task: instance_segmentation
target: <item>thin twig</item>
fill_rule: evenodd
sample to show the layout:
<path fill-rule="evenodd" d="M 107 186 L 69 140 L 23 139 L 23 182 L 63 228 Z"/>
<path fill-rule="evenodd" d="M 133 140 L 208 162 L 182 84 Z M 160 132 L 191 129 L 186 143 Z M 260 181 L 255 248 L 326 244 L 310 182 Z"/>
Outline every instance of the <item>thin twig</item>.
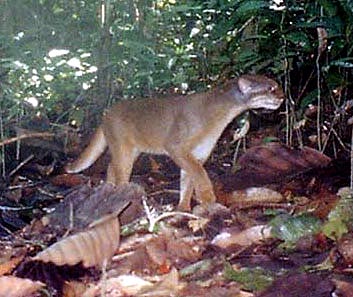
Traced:
<path fill-rule="evenodd" d="M 305 83 L 301 90 L 300 91 L 297 97 L 297 100 L 299 103 L 304 94 L 306 90 L 308 85 L 312 78 L 314 74 L 314 70 L 313 70 L 308 77 L 308 78 Z"/>
<path fill-rule="evenodd" d="M 280 31 L 282 35 L 283 44 L 281 48 L 282 53 L 283 51 L 284 61 L 284 92 L 286 96 L 285 106 L 286 124 L 286 144 L 290 146 L 291 146 L 292 142 L 292 129 L 291 110 L 291 104 L 290 106 L 291 101 L 288 95 L 289 93 L 289 84 L 290 86 L 289 79 L 289 64 L 287 50 L 287 40 L 284 33 L 284 27 L 283 29 L 286 14 L 283 10 L 280 25 Z"/>
<path fill-rule="evenodd" d="M 242 32 L 255 18 L 254 16 L 253 16 L 249 18 L 240 28 L 236 30 L 235 34 L 238 34 Z"/>
<path fill-rule="evenodd" d="M 157 217 L 156 218 L 152 218 L 150 221 L 149 231 L 152 232 L 154 229 L 155 224 L 159 221 L 168 217 L 179 216 L 183 216 L 192 219 L 200 219 L 200 217 L 190 213 L 177 211 L 172 211 L 174 212 L 165 212 Z"/>
<path fill-rule="evenodd" d="M 321 124 L 321 114 L 322 110 L 321 101 L 321 76 L 320 59 L 324 49 L 322 46 L 320 36 L 320 32 L 318 29 L 318 38 L 319 44 L 317 50 L 316 66 L 317 76 L 317 120 L 316 118 L 317 124 L 317 137 L 318 149 L 321 153 L 322 151 L 322 145 Z M 320 14 L 322 18 L 323 15 L 323 8 L 321 5 L 320 10 L 321 8 Z"/>
<path fill-rule="evenodd" d="M 332 132 L 335 136 L 341 146 L 344 150 L 349 151 L 349 150 L 346 145 L 345 145 L 343 141 L 336 131 L 337 130 L 333 129 Z"/>
<path fill-rule="evenodd" d="M 12 191 L 12 190 L 23 189 L 31 187 L 34 187 L 38 185 L 39 184 L 41 183 L 38 182 L 34 183 L 33 181 L 30 181 L 26 184 L 22 184 L 11 186 L 8 187 L 7 190 Z"/>
<path fill-rule="evenodd" d="M 238 156 L 240 146 L 243 139 L 244 139 L 250 128 L 250 124 L 248 116 L 245 120 L 245 122 L 241 128 L 236 130 L 233 135 L 233 138 L 232 143 L 235 143 L 236 141 L 236 146 L 235 151 L 233 155 L 232 168 L 233 172 L 236 168 L 236 163 Z"/>
<path fill-rule="evenodd" d="M 34 138 L 39 137 L 43 138 L 50 137 L 54 137 L 54 134 L 49 132 L 34 132 L 36 133 L 25 134 L 14 137 L 7 139 L 4 140 L 0 142 L 0 146 L 4 146 L 17 141 L 20 140 L 28 138 Z"/>
<path fill-rule="evenodd" d="M 64 196 L 60 194 L 54 194 L 40 187 L 37 188 L 37 189 L 39 193 L 49 197 L 53 199 L 60 199 L 64 198 Z"/>
<path fill-rule="evenodd" d="M 6 176 L 6 171 L 5 154 L 5 146 L 1 147 L 1 160 L 0 160 L 2 167 L 1 166 L 2 177 L 5 178 Z M 2 112 L 0 112 L 0 134 L 1 140 L 4 136 L 4 132 Z"/>
<path fill-rule="evenodd" d="M 351 146 L 351 184 L 350 182 L 351 193 L 353 190 L 353 125 L 352 127 L 352 131 L 351 135 L 352 133 Z"/>
<path fill-rule="evenodd" d="M 252 204 L 250 200 L 249 202 L 244 203 L 240 202 L 238 203 L 234 203 L 235 210 L 236 209 L 240 209 L 244 210 L 254 208 L 259 208 L 259 207 L 263 208 L 267 208 L 276 209 L 274 208 L 292 209 L 293 207 L 293 206 L 287 203 L 283 203 L 267 202 L 253 201 L 253 203 Z"/>
<path fill-rule="evenodd" d="M 179 190 L 171 189 L 165 189 L 157 191 L 147 194 L 149 195 L 147 196 L 156 196 L 162 194 L 168 193 L 169 194 L 179 194 L 180 192 Z"/>
<path fill-rule="evenodd" d="M 69 227 L 66 231 L 63 236 L 63 238 L 67 237 L 71 232 L 73 230 L 74 224 L 74 215 L 73 204 L 71 201 L 69 204 Z"/>
<path fill-rule="evenodd" d="M 147 203 L 147 201 L 146 197 L 143 197 L 142 203 L 148 220 L 149 222 L 149 229 L 148 227 L 149 232 L 153 232 L 155 224 L 159 221 L 165 218 L 175 216 L 184 216 L 193 219 L 199 219 L 200 217 L 189 213 L 177 211 L 169 212 L 165 212 L 159 216 L 155 209 L 151 210 Z"/>
<path fill-rule="evenodd" d="M 102 264 L 101 283 L 101 290 L 100 292 L 102 297 L 106 297 L 107 295 L 108 288 L 108 284 L 107 279 L 108 281 L 108 275 L 107 270 L 108 260 L 106 259 L 104 259 Z"/>
<path fill-rule="evenodd" d="M 9 234 L 13 236 L 18 237 L 16 236 L 15 235 L 10 229 L 6 227 L 2 224 L 0 224 L 0 228 L 4 230 Z"/>
<path fill-rule="evenodd" d="M 16 211 L 29 210 L 34 208 L 32 207 L 16 207 L 4 206 L 0 206 L 0 210 L 5 211 Z"/>
<path fill-rule="evenodd" d="M 240 139 L 236 144 L 235 150 L 233 155 L 232 166 L 232 172 L 234 172 L 237 168 L 236 163 L 238 159 L 239 151 L 240 146 L 242 141 Z"/>
<path fill-rule="evenodd" d="M 322 151 L 322 146 L 321 127 L 321 86 L 320 82 L 321 78 L 320 68 L 320 64 L 319 62 L 320 56 L 318 55 L 316 60 L 317 80 L 317 116 L 316 120 L 317 130 L 317 137 L 318 149 L 321 153 Z"/>
<path fill-rule="evenodd" d="M 31 161 L 34 157 L 34 155 L 32 154 L 23 161 L 14 169 L 9 173 L 10 178 L 12 176 L 21 168 L 26 164 Z"/>

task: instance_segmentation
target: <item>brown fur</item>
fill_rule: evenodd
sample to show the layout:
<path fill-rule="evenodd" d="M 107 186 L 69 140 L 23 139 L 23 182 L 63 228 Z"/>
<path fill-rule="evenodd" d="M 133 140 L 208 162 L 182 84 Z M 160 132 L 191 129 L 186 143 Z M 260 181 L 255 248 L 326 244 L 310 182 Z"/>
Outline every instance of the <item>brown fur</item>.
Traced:
<path fill-rule="evenodd" d="M 234 118 L 246 110 L 254 108 L 278 109 L 283 99 L 283 94 L 277 83 L 265 77 L 246 75 L 231 81 L 223 87 L 207 92 L 184 96 L 178 96 L 170 98 L 157 98 L 121 101 L 116 104 L 104 115 L 101 126 L 97 130 L 89 145 L 75 162 L 66 166 L 66 172 L 79 172 L 92 165 L 108 145 L 111 155 L 111 160 L 107 172 L 107 181 L 115 184 L 128 183 L 135 159 L 142 152 L 169 155 L 181 169 L 180 194 L 179 209 L 190 210 L 190 201 L 194 190 L 198 201 L 204 204 L 212 203 L 216 200 L 211 182 L 203 166 L 224 129 Z"/>

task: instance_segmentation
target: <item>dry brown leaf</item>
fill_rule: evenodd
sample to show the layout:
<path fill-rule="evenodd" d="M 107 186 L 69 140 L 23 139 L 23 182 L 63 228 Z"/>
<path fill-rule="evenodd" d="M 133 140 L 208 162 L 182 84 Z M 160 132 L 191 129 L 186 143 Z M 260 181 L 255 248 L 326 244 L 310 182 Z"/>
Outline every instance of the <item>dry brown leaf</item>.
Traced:
<path fill-rule="evenodd" d="M 24 255 L 16 257 L 15 257 L 8 261 L 0 264 L 0 276 L 11 273 L 12 270 L 23 260 L 24 256 Z"/>
<path fill-rule="evenodd" d="M 253 297 L 254 295 L 253 293 L 241 291 L 239 285 L 234 282 L 233 283 L 225 284 L 220 283 L 218 284 L 212 284 L 212 286 L 206 285 L 199 282 L 189 282 L 185 288 L 182 291 L 180 295 L 183 296 L 196 296 L 219 297 Z"/>
<path fill-rule="evenodd" d="M 192 220 L 191 219 L 188 223 L 188 227 L 195 233 L 200 230 L 204 230 L 207 225 L 210 221 L 210 219 L 208 218 L 204 218 L 200 217 L 200 218 Z"/>
<path fill-rule="evenodd" d="M 0 278 L 0 297 L 26 297 L 34 293 L 43 287 L 44 287 L 44 284 L 40 282 L 36 281 L 35 282 L 28 279 L 16 278 L 18 277 L 10 276 L 3 276 L 1 277 Z"/>
<path fill-rule="evenodd" d="M 166 264 L 167 259 L 168 255 L 167 251 L 166 242 L 164 238 L 158 237 L 154 237 L 146 246 L 146 250 L 147 254 L 151 261 L 159 266 Z"/>
<path fill-rule="evenodd" d="M 213 239 L 211 243 L 221 248 L 227 248 L 231 246 L 236 245 L 244 247 L 248 246 L 252 244 L 257 244 L 266 239 L 271 238 L 271 227 L 264 225 L 258 225 L 260 226 L 255 226 L 247 229 L 243 231 L 239 232 L 232 233 L 232 231 L 225 231 L 219 234 Z"/>
<path fill-rule="evenodd" d="M 278 192 L 268 188 L 262 187 L 251 187 L 243 190 L 234 191 L 231 196 L 232 197 L 230 203 L 237 205 L 244 206 L 259 205 L 269 203 L 278 203 L 283 201 L 283 196 Z"/>
<path fill-rule="evenodd" d="M 341 256 L 343 258 L 347 265 L 349 265 L 349 266 L 353 264 L 353 236 L 351 233 L 347 233 L 338 241 L 337 245 L 337 249 Z"/>
<path fill-rule="evenodd" d="M 235 297 L 251 297 L 255 296 L 253 293 L 244 291 L 240 291 L 238 295 Z"/>
<path fill-rule="evenodd" d="M 161 165 L 151 156 L 149 156 L 149 159 L 151 167 L 151 171 L 154 172 L 159 172 L 160 170 Z"/>
<path fill-rule="evenodd" d="M 198 260 L 202 257 L 202 253 L 205 247 L 205 242 L 203 238 L 199 237 L 195 237 L 191 236 L 192 237 L 180 237 L 182 238 L 172 237 L 166 238 L 167 247 L 167 251 L 169 255 L 173 260 L 174 263 L 178 263 L 182 260 L 185 261 L 189 261 L 193 262 Z"/>
<path fill-rule="evenodd" d="M 120 222 L 127 223 L 139 216 L 139 209 L 142 209 L 141 204 L 141 200 L 145 193 L 142 187 L 132 183 L 116 186 L 109 183 L 104 183 L 96 187 L 87 185 L 80 186 L 68 194 L 62 202 L 55 207 L 55 211 L 47 216 L 51 226 L 55 227 L 55 233 L 64 234 L 68 228 L 77 232 L 86 230 L 87 226 L 93 222 L 113 213 L 119 214 Z"/>
<path fill-rule="evenodd" d="M 327 28 L 321 27 L 317 27 L 318 41 L 319 41 L 318 50 L 319 55 L 320 55 L 327 49 L 328 41 L 328 33 L 326 29 Z"/>
<path fill-rule="evenodd" d="M 293 273 L 286 274 L 276 279 L 270 286 L 257 296 L 262 297 L 285 296 L 289 297 L 300 296 L 331 296 L 334 289 L 334 285 L 330 277 L 325 274 L 319 273 L 309 273 L 305 272 L 297 273 L 293 272 Z"/>
<path fill-rule="evenodd" d="M 202 252 L 202 247 L 204 246 L 204 242 L 200 238 L 194 237 L 189 237 L 179 236 L 171 230 L 166 227 L 159 235 L 146 244 L 146 250 L 148 255 L 152 262 L 158 265 L 166 264 L 169 266 L 173 264 L 181 263 L 183 261 L 193 262 L 201 258 Z"/>
<path fill-rule="evenodd" d="M 109 215 L 94 223 L 89 230 L 81 232 L 63 239 L 36 255 L 33 259 L 45 262 L 51 262 L 57 265 L 74 265 L 82 262 L 83 266 L 86 267 L 98 266 L 103 264 L 105 260 L 110 260 L 119 245 L 120 237 L 120 226 L 116 214 Z"/>
<path fill-rule="evenodd" d="M 276 182 L 282 182 L 286 179 L 315 168 L 321 168 L 326 166 L 330 163 L 331 159 L 318 151 L 308 147 L 301 149 L 294 149 L 279 143 L 268 143 L 270 144 L 252 147 L 245 152 L 239 159 L 237 163 L 241 168 L 233 174 L 222 176 L 218 182 L 218 187 L 225 192 L 229 193 L 235 190 L 264 185 Z"/>
<path fill-rule="evenodd" d="M 138 276 L 134 275 L 120 275 L 120 276 L 102 280 L 96 285 L 87 289 L 81 296 L 84 297 L 89 297 L 102 296 L 109 297 L 132 296 L 138 296 L 138 292 L 142 290 L 153 286 L 153 283 L 149 282 Z"/>
<path fill-rule="evenodd" d="M 114 291 L 119 292 L 124 296 L 128 295 L 129 296 L 134 296 L 138 294 L 141 290 L 145 290 L 152 287 L 154 283 L 147 281 L 142 278 L 135 275 L 122 275 L 118 277 L 106 280 L 106 283 L 104 284 L 101 282 L 100 286 L 104 286 L 105 290 L 105 294 L 112 294 Z"/>
<path fill-rule="evenodd" d="M 120 252 L 128 252 L 134 250 L 139 246 L 144 245 L 155 237 L 155 235 L 151 234 L 139 234 L 135 233 L 131 235 L 122 239 L 119 249 Z"/>
<path fill-rule="evenodd" d="M 353 291 L 353 284 L 350 282 L 337 279 L 333 279 L 333 281 L 335 284 L 336 288 L 335 293 L 336 293 L 340 294 L 337 296 L 350 297 Z"/>
<path fill-rule="evenodd" d="M 57 175 L 51 179 L 51 183 L 54 185 L 59 186 L 73 187 L 81 185 L 87 182 L 88 178 L 82 175 L 66 174 L 60 174 L 62 175 Z"/>
<path fill-rule="evenodd" d="M 120 247 L 118 255 L 114 257 L 114 263 L 117 273 L 122 274 L 127 274 L 133 271 L 135 272 L 154 271 L 160 274 L 164 274 L 170 272 L 170 267 L 182 265 L 182 263 L 187 263 L 196 261 L 200 259 L 206 244 L 205 240 L 200 237 L 185 237 L 184 233 L 173 232 L 165 228 L 157 235 L 145 237 L 143 241 L 137 242 L 134 237 Z"/>
<path fill-rule="evenodd" d="M 169 273 L 161 278 L 161 280 L 152 287 L 148 288 L 143 288 L 143 289 L 139 291 L 137 296 L 152 297 L 177 296 L 178 292 L 184 288 L 185 284 L 181 283 L 179 280 L 179 276 L 178 272 L 174 267 Z"/>
<path fill-rule="evenodd" d="M 82 296 L 85 291 L 87 290 L 87 286 L 84 283 L 76 281 L 70 281 L 65 283 L 63 287 L 63 291 L 62 293 L 63 297 L 73 297 Z"/>

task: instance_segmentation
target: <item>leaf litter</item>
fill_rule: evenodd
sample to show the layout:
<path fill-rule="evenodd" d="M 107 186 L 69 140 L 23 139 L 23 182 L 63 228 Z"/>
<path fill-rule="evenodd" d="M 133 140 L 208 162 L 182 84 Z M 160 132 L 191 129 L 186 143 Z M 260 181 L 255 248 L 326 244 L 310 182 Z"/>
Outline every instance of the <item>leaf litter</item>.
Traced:
<path fill-rule="evenodd" d="M 330 166 L 330 159 L 312 149 L 294 150 L 279 144 L 268 144 L 250 149 L 239 159 L 240 170 L 223 174 L 223 169 L 217 173 L 211 173 L 219 200 L 229 210 L 225 213 L 216 211 L 205 217 L 200 217 L 198 213 L 186 215 L 172 209 L 177 204 L 176 167 L 161 157 L 142 157 L 139 162 L 150 162 L 151 172 L 144 169 L 134 174 L 133 180 L 144 186 L 145 190 L 134 184 L 118 187 L 97 183 L 97 180 L 77 175 L 57 174 L 39 185 L 33 178 L 20 178 L 19 172 L 25 176 L 25 167 L 17 173 L 11 186 L 22 185 L 15 190 L 4 189 L 4 199 L 16 207 L 21 207 L 26 214 L 16 212 L 21 223 L 8 224 L 3 210 L 0 224 L 10 228 L 0 243 L 2 248 L 3 288 L 21 286 L 20 281 L 24 281 L 24 293 L 10 292 L 8 296 L 39 296 L 45 291 L 54 296 L 275 296 L 298 296 L 304 292 L 310 296 L 324 296 L 330 292 L 347 292 L 350 285 L 350 275 L 352 237 L 350 220 L 347 215 L 352 206 L 351 199 L 346 199 L 330 184 L 325 183 L 325 177 L 320 175 L 320 169 Z M 123 233 L 118 225 L 111 226 L 93 234 L 89 232 L 114 215 L 121 222 Z M 31 202 L 31 209 L 39 209 L 36 219 L 26 208 Z M 52 249 L 60 253 L 43 258 Z M 157 218 L 151 227 L 151 217 Z M 143 201 L 147 201 L 148 212 Z M 161 172 L 168 172 L 162 178 Z"/>

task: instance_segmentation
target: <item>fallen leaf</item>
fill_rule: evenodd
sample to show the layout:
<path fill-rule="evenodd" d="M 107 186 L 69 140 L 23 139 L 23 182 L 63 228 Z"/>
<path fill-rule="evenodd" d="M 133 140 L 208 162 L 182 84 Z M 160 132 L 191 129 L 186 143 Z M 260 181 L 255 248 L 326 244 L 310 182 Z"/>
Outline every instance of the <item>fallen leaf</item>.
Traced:
<path fill-rule="evenodd" d="M 120 222 L 123 224 L 134 219 L 138 216 L 138 207 L 141 206 L 141 200 L 145 193 L 142 187 L 132 183 L 116 186 L 108 183 L 104 183 L 96 187 L 93 187 L 88 185 L 84 185 L 74 190 L 67 195 L 62 202 L 57 205 L 54 212 L 47 216 L 51 225 L 55 226 L 57 229 L 61 228 L 64 232 L 68 229 L 76 231 L 82 231 L 91 223 L 107 215 L 114 213 L 119 213 Z"/>
<path fill-rule="evenodd" d="M 84 283 L 76 281 L 69 281 L 64 283 L 62 295 L 64 297 L 73 297 L 82 296 L 85 291 L 87 290 L 87 286 Z"/>
<path fill-rule="evenodd" d="M 28 279 L 24 279 L 12 276 L 4 276 L 0 277 L 0 296 L 3 297 L 25 297 L 30 295 L 36 292 L 43 287 L 44 287 L 44 284 L 40 282 L 36 281 L 35 282 Z"/>
<path fill-rule="evenodd" d="M 343 258 L 346 263 L 346 265 L 350 267 L 353 263 L 353 234 L 349 233 L 347 234 L 346 234 L 338 241 L 337 246 L 338 251 Z"/>
<path fill-rule="evenodd" d="M 119 245 L 120 237 L 120 225 L 116 214 L 114 214 L 106 217 L 95 223 L 90 229 L 65 238 L 39 253 L 32 259 L 46 262 L 44 263 L 51 262 L 60 266 L 67 264 L 68 265 L 74 265 L 82 262 L 84 267 L 101 266 L 106 260 L 110 260 Z"/>
<path fill-rule="evenodd" d="M 74 174 L 62 174 L 56 176 L 51 179 L 51 183 L 56 186 L 60 186 L 73 187 L 81 185 L 88 182 L 88 178 L 82 175 Z"/>
<path fill-rule="evenodd" d="M 227 284 L 222 285 L 222 284 L 218 285 L 206 286 L 201 285 L 195 282 L 195 283 L 192 282 L 187 284 L 187 286 L 181 291 L 180 296 L 196 296 L 219 297 L 253 297 L 254 295 L 253 293 L 242 291 L 240 290 L 239 285 L 234 282 Z"/>
<path fill-rule="evenodd" d="M 179 281 L 179 276 L 178 272 L 174 267 L 170 272 L 169 274 L 163 276 L 159 282 L 158 282 L 153 286 L 149 288 L 144 288 L 142 289 L 138 292 L 138 296 L 151 297 L 177 296 L 179 291 L 183 289 L 185 285 Z"/>
<path fill-rule="evenodd" d="M 273 276 L 271 272 L 259 267 L 255 268 L 248 268 L 234 269 L 230 264 L 226 264 L 224 271 L 224 276 L 228 279 L 236 282 L 240 284 L 245 289 L 251 291 L 256 291 L 263 290 L 269 286 L 273 281 Z"/>
<path fill-rule="evenodd" d="M 217 181 L 219 189 L 227 193 L 237 190 L 257 186 L 283 181 L 284 177 L 288 179 L 292 176 L 302 173 L 315 168 L 325 167 L 330 163 L 331 159 L 318 151 L 308 147 L 301 149 L 293 149 L 280 143 L 269 143 L 264 145 L 252 147 L 245 152 L 239 159 L 237 164 L 241 168 L 235 173 L 223 176 Z"/>
<path fill-rule="evenodd" d="M 328 220 L 324 225 L 322 229 L 325 235 L 331 239 L 336 240 L 334 239 L 339 239 L 347 232 L 353 221 L 352 216 L 353 218 L 353 201 L 351 191 L 348 187 L 346 188 L 342 188 L 338 191 L 338 195 L 340 198 L 337 202 L 335 206 L 328 215 Z"/>
<path fill-rule="evenodd" d="M 8 261 L 0 264 L 0 276 L 11 273 L 12 270 L 23 260 L 24 256 L 24 255 L 16 257 L 15 257 Z"/>
<path fill-rule="evenodd" d="M 212 240 L 212 244 L 224 249 L 236 245 L 244 247 L 249 246 L 253 244 L 258 244 L 263 241 L 272 237 L 271 231 L 272 227 L 265 225 L 258 225 L 260 226 L 255 226 L 242 231 L 241 232 L 237 231 L 233 233 L 232 230 L 224 231 L 219 234 Z"/>
<path fill-rule="evenodd" d="M 134 275 L 120 275 L 120 276 L 103 281 L 101 281 L 99 285 L 105 289 L 105 294 L 111 294 L 114 292 L 118 292 L 123 295 L 132 296 L 136 296 L 140 291 L 149 289 L 149 288 L 153 287 L 153 283 L 149 282 L 138 276 Z"/>
<path fill-rule="evenodd" d="M 301 237 L 314 234 L 319 232 L 321 227 L 321 223 L 319 219 L 308 214 L 304 214 L 293 216 L 286 214 L 280 214 L 270 221 L 268 225 L 272 227 L 271 232 L 273 236 L 280 239 L 284 241 L 283 245 L 288 247 L 292 247 Z"/>
<path fill-rule="evenodd" d="M 353 289 L 353 285 L 351 282 L 339 280 L 337 279 L 333 279 L 334 284 L 335 282 L 336 288 L 335 292 L 337 296 L 348 297 L 349 297 L 352 295 Z"/>
<path fill-rule="evenodd" d="M 248 207 L 268 204 L 269 203 L 276 203 L 283 202 L 284 198 L 280 193 L 271 189 L 262 187 L 252 187 L 242 190 L 233 191 L 229 197 L 226 203 L 227 206 L 240 207 Z"/>
<path fill-rule="evenodd" d="M 272 285 L 268 288 L 261 294 L 257 295 L 260 297 L 271 297 L 275 296 L 292 297 L 302 296 L 309 297 L 326 296 L 330 296 L 334 288 L 333 283 L 329 278 L 324 275 L 317 274 L 311 273 L 302 273 L 298 274 L 292 274 L 284 276 L 274 281 Z"/>

